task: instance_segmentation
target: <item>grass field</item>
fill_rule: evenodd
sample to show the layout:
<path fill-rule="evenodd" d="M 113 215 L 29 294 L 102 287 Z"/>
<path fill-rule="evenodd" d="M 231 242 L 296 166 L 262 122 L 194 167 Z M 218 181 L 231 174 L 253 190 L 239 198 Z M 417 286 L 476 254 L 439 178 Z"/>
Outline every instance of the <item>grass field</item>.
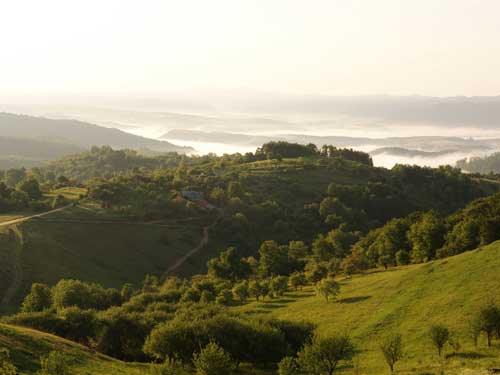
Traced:
<path fill-rule="evenodd" d="M 73 278 L 98 283 L 110 287 L 119 287 L 127 281 L 138 286 L 147 273 L 161 275 L 168 266 L 198 244 L 202 235 L 202 224 L 195 221 L 188 222 L 157 224 L 149 224 L 125 221 L 123 217 L 115 221 L 111 216 L 85 205 L 72 207 L 41 219 L 36 219 L 11 227 L 0 230 L 0 291 L 0 301 L 10 283 L 16 281 L 20 286 L 9 303 L 16 306 L 33 282 L 56 283 L 62 278 Z M 4 310 L 9 307 L 4 305 Z"/>
<path fill-rule="evenodd" d="M 46 355 L 53 350 L 58 350 L 66 354 L 70 362 L 72 375 L 138 375 L 145 374 L 147 366 L 138 364 L 127 364 L 96 353 L 82 346 L 54 336 L 29 329 L 4 325 L 0 323 L 0 348 L 4 347 L 9 349 L 12 361 L 21 371 L 21 375 L 30 374 L 35 374 L 39 367 L 39 360 L 41 356 Z"/>
<path fill-rule="evenodd" d="M 405 345 L 405 359 L 397 366 L 399 374 L 439 374 L 442 368 L 446 374 L 458 374 L 463 368 L 500 368 L 500 343 L 496 342 L 495 347 L 489 350 L 483 339 L 476 348 L 470 339 L 468 326 L 471 318 L 482 304 L 492 300 L 500 302 L 500 281 L 498 270 L 500 266 L 500 242 L 487 247 L 451 258 L 424 264 L 392 269 L 386 272 L 374 272 L 342 281 L 341 293 L 336 302 L 326 303 L 324 299 L 316 296 L 311 287 L 301 292 L 291 293 L 282 299 L 258 303 L 254 302 L 236 309 L 255 314 L 293 320 L 305 320 L 317 323 L 319 334 L 349 333 L 360 350 L 358 357 L 361 374 L 383 374 L 389 373 L 379 349 L 380 342 L 391 333 L 402 333 Z M 459 335 L 462 348 L 457 355 L 452 355 L 451 349 L 447 348 L 448 359 L 440 361 L 428 337 L 429 326 L 435 323 L 443 323 Z M 342 373 L 355 374 L 353 368 L 346 368 Z"/>
<path fill-rule="evenodd" d="M 300 321 L 311 321 L 317 324 L 319 334 L 349 333 L 359 350 L 354 368 L 352 364 L 343 367 L 339 373 L 357 375 L 389 374 L 379 349 L 380 341 L 392 333 L 402 333 L 405 349 L 405 357 L 396 367 L 399 375 L 425 375 L 486 374 L 485 369 L 500 368 L 500 343 L 495 340 L 493 348 L 488 349 L 483 338 L 476 348 L 468 335 L 468 322 L 482 304 L 492 300 L 500 302 L 500 279 L 497 274 L 500 263 L 500 241 L 484 248 L 454 257 L 421 265 L 416 265 L 369 273 L 341 280 L 341 293 L 336 300 L 329 303 L 315 295 L 310 286 L 299 292 L 290 292 L 280 299 L 252 302 L 232 309 L 255 316 L 265 316 Z M 36 369 L 39 356 L 53 349 L 64 350 L 73 360 L 74 374 L 112 375 L 117 374 L 146 374 L 145 369 L 138 364 L 126 364 L 94 353 L 80 346 L 61 339 L 35 331 L 0 324 L 0 347 L 10 347 L 15 363 L 23 369 L 23 374 L 32 374 Z M 435 323 L 445 324 L 458 335 L 462 347 L 455 355 L 448 346 L 440 360 L 428 337 L 429 326 Z M 273 372 L 259 372 L 243 367 L 237 374 L 252 374 L 273 375 Z"/>
<path fill-rule="evenodd" d="M 81 199 L 79 198 L 87 193 L 87 189 L 83 188 L 71 187 L 60 188 L 49 193 L 44 194 L 44 198 L 53 198 L 58 195 L 62 195 L 67 199 L 71 201 L 77 201 Z M 19 211 L 4 213 L 0 213 L 0 223 L 11 221 L 17 219 L 24 217 L 33 215 L 38 213 L 28 209 Z"/>
<path fill-rule="evenodd" d="M 46 195 L 49 196 L 56 197 L 54 196 L 60 195 L 64 196 L 66 199 L 71 200 L 78 200 L 82 197 L 80 196 L 85 196 L 87 193 L 87 189 L 85 188 L 71 187 L 66 187 L 58 189 L 57 189 Z"/>

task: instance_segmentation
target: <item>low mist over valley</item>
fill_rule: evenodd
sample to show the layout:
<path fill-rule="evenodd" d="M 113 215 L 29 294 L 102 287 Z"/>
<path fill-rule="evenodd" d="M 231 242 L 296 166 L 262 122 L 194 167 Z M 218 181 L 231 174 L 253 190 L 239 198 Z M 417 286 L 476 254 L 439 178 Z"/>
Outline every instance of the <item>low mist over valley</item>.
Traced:
<path fill-rule="evenodd" d="M 294 96 L 275 95 L 267 93 L 260 95 L 243 91 L 235 91 L 233 95 L 217 93 L 201 98 L 197 95 L 151 99 L 147 98 L 102 98 L 100 104 L 94 99 L 88 100 L 92 105 L 81 105 L 82 99 L 75 98 L 67 104 L 42 104 L 35 102 L 31 105 L 23 105 L 14 101 L 9 104 L 0 105 L 0 109 L 7 111 L 18 111 L 55 119 L 75 119 L 119 130 L 150 139 L 167 141 L 187 149 L 179 151 L 199 154 L 214 153 L 219 154 L 252 152 L 265 142 L 281 140 L 305 144 L 313 143 L 320 147 L 326 143 L 341 147 L 349 147 L 371 153 L 376 165 L 390 168 L 396 164 L 414 164 L 424 166 L 455 165 L 458 160 L 485 156 L 500 150 L 500 97 L 453 97 L 449 98 L 378 96 L 348 97 Z M 146 142 L 142 141 L 140 146 L 158 151 L 162 149 Z"/>

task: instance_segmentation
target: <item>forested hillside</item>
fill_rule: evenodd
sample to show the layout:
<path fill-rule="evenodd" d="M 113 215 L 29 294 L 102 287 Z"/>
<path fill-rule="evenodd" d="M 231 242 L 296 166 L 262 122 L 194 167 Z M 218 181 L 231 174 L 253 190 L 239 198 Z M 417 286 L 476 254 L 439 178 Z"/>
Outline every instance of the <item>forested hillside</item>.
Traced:
<path fill-rule="evenodd" d="M 28 168 L 38 165 L 40 165 L 49 160 L 53 160 L 68 155 L 82 152 L 84 148 L 67 143 L 34 139 L 29 139 L 5 137 L 0 134 L 0 169 L 19 168 L 23 167 Z"/>
<path fill-rule="evenodd" d="M 141 365 L 128 365 L 124 362 L 163 363 L 141 367 L 152 374 L 193 374 L 207 368 L 214 373 L 302 375 L 382 373 L 395 364 L 407 374 L 435 373 L 440 369 L 460 371 L 467 367 L 488 369 L 496 367 L 496 330 L 500 325 L 497 277 L 498 243 L 470 252 L 500 239 L 500 198 L 498 182 L 477 176 L 468 176 L 448 166 L 436 169 L 399 165 L 390 170 L 373 167 L 370 155 L 347 149 L 273 142 L 260 147 L 255 154 L 193 157 L 172 154 L 148 158 L 131 151 L 103 147 L 55 162 L 44 168 L 4 171 L 0 190 L 5 218 L 0 216 L 0 295 L 3 311 L 16 313 L 2 319 L 7 326 L 0 326 L 0 345 L 34 334 L 47 343 L 48 336 L 11 326 L 34 328 L 79 343 L 101 354 L 88 357 L 84 349 L 71 345 L 62 351 L 58 339 L 40 348 L 25 343 L 22 349 L 14 348 L 4 366 L 16 366 L 29 375 L 52 360 L 78 373 L 108 374 L 105 354 L 119 361 L 114 368 L 133 374 Z M 51 199 L 58 211 L 20 223 L 8 224 L 14 215 L 45 207 Z M 393 362 L 386 361 L 380 348 L 399 350 Z M 432 355 L 436 343 L 431 337 L 440 332 L 439 356 Z M 335 359 L 317 362 L 321 355 L 336 355 Z M 34 356 L 49 356 L 38 364 Z M 423 310 L 427 319 L 424 325 L 420 320 Z M 87 359 L 75 361 L 78 352 Z"/>
<path fill-rule="evenodd" d="M 0 206 L 7 215 L 23 209 L 41 210 L 52 205 L 56 196 L 42 197 L 53 189 L 74 184 L 84 186 L 75 198 L 88 202 L 48 218 L 19 225 L 17 235 L 6 230 L 3 236 L 4 254 L 9 261 L 3 263 L 4 280 L 12 280 L 15 264 L 21 264 L 27 276 L 14 296 L 21 296 L 33 281 L 40 281 L 51 284 L 71 274 L 87 281 L 97 281 L 106 286 L 115 286 L 124 282 L 136 282 L 149 273 L 160 275 L 176 260 L 198 245 L 204 226 L 211 226 L 202 250 L 175 269 L 175 273 L 187 276 L 206 271 L 206 262 L 226 248 L 234 247 L 244 256 L 256 256 L 263 242 L 272 241 L 280 245 L 301 241 L 321 254 L 321 262 L 330 262 L 333 253 L 337 268 L 344 258 L 349 259 L 350 247 L 372 249 L 358 267 L 374 266 L 384 259 L 391 264 L 396 264 L 396 252 L 411 247 L 407 239 L 393 248 L 371 246 L 374 236 L 386 222 L 394 218 L 402 218 L 416 211 L 435 210 L 437 215 L 446 215 L 465 206 L 471 200 L 499 190 L 496 183 L 470 178 L 451 168 L 432 169 L 399 165 L 391 170 L 373 167 L 368 155 L 350 150 L 340 150 L 329 146 L 317 151 L 316 147 L 282 143 L 268 143 L 254 154 L 193 157 L 171 154 L 155 157 L 142 156 L 133 151 L 94 147 L 91 151 L 64 158 L 45 167 L 28 170 L 9 170 L 4 173 L 5 186 L 0 192 Z M 218 211 L 207 212 L 197 204 L 181 197 L 181 191 L 197 191 Z M 15 261 L 9 256 L 18 246 L 22 247 L 23 257 Z M 405 221 L 403 237 L 412 224 L 411 219 L 399 219 Z M 473 241 L 462 245 L 469 249 L 483 242 Z M 94 254 L 107 254 L 95 263 Z M 147 251 L 147 257 L 137 255 L 138 251 Z M 59 207 L 65 200 L 59 197 Z M 57 259 L 65 259 L 64 266 Z"/>

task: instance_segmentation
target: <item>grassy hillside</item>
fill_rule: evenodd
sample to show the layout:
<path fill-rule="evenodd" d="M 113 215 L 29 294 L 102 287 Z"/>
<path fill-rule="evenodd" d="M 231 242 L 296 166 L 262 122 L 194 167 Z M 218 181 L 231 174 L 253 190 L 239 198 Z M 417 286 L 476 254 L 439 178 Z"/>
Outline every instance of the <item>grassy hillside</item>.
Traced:
<path fill-rule="evenodd" d="M 450 348 L 445 351 L 450 357 L 442 363 L 447 374 L 456 374 L 465 368 L 500 368 L 500 345 L 488 350 L 484 341 L 479 341 L 479 346 L 475 348 L 468 334 L 469 320 L 483 303 L 493 300 L 500 302 L 500 280 L 497 275 L 500 264 L 500 241 L 489 246 L 450 258 L 425 264 L 392 269 L 385 272 L 374 272 L 341 281 L 341 293 L 337 301 L 328 303 L 316 296 L 311 288 L 295 293 L 290 293 L 284 299 L 258 303 L 252 303 L 238 309 L 251 313 L 293 320 L 309 320 L 319 325 L 319 332 L 326 335 L 338 332 L 349 332 L 360 349 L 359 362 L 362 369 L 361 374 L 384 374 L 388 372 L 379 349 L 380 341 L 392 333 L 403 334 L 406 356 L 398 367 L 398 374 L 437 374 L 441 366 L 434 349 L 429 342 L 428 331 L 431 324 L 438 323 L 445 324 L 459 335 L 463 347 L 454 357 Z M 354 373 L 352 369 L 345 369 L 346 374 Z"/>
<path fill-rule="evenodd" d="M 147 224 L 130 221 L 125 217 L 115 217 L 104 212 L 90 204 L 72 208 L 40 219 L 35 219 L 15 226 L 0 228 L 0 300 L 13 282 L 18 284 L 15 293 L 4 304 L 17 305 L 20 299 L 33 282 L 56 283 L 62 278 L 74 278 L 98 283 L 110 287 L 118 287 L 127 281 L 139 285 L 146 274 L 162 274 L 172 263 L 198 244 L 202 234 L 202 223 L 196 221 L 175 223 L 167 221 Z"/>
<path fill-rule="evenodd" d="M 58 350 L 64 352 L 70 361 L 72 368 L 72 374 L 77 375 L 84 375 L 91 374 L 93 375 L 144 374 L 146 366 L 142 365 L 127 364 L 96 353 L 82 346 L 60 338 L 34 330 L 0 324 L 0 348 L 4 347 L 9 349 L 12 361 L 19 369 L 21 375 L 30 374 L 35 374 L 39 367 L 39 361 L 40 357 L 46 355 L 53 350 Z"/>
<path fill-rule="evenodd" d="M 320 335 L 348 332 L 360 350 L 355 361 L 359 371 L 350 365 L 340 369 L 341 374 L 389 374 L 379 349 L 380 341 L 392 333 L 401 333 L 404 339 L 405 357 L 397 366 L 397 375 L 412 375 L 464 374 L 473 375 L 485 374 L 484 370 L 500 367 L 500 346 L 497 340 L 490 350 L 482 338 L 476 348 L 468 335 L 468 322 L 482 304 L 491 300 L 500 301 L 500 280 L 496 277 L 500 261 L 500 241 L 487 247 L 446 259 L 425 264 L 372 272 L 341 281 L 341 293 L 337 300 L 327 303 L 321 298 L 315 296 L 311 288 L 286 294 L 284 298 L 250 303 L 233 309 L 256 316 L 264 316 L 299 321 L 307 320 L 318 324 L 318 331 Z M 127 364 L 99 355 L 73 343 L 35 331 L 0 324 L 0 347 L 9 347 L 14 361 L 22 370 L 24 374 L 30 374 L 37 369 L 38 357 L 54 349 L 65 351 L 73 360 L 74 374 L 127 374 L 144 373 L 139 365 Z M 446 347 L 443 359 L 439 359 L 429 341 L 428 332 L 430 325 L 436 323 L 444 324 L 457 333 L 461 343 L 461 348 L 455 355 L 450 347 Z M 257 373 L 245 368 L 237 372 L 244 375 Z M 275 374 L 271 371 L 262 371 L 267 375 Z"/>

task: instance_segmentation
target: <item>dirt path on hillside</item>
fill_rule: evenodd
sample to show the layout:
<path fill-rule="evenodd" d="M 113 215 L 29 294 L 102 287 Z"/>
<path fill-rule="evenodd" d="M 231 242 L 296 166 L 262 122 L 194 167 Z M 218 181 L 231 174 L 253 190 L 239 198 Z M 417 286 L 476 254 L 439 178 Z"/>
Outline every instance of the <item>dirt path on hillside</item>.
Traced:
<path fill-rule="evenodd" d="M 58 212 L 62 211 L 72 206 L 72 204 L 56 209 L 39 214 L 30 216 L 23 217 L 9 221 L 4 222 L 0 223 L 0 227 L 4 227 L 18 224 L 34 219 L 38 218 L 42 218 L 48 215 Z"/>
<path fill-rule="evenodd" d="M 51 223 L 84 224 L 93 224 L 116 225 L 129 225 L 146 226 L 169 227 L 175 227 L 175 224 L 164 224 L 148 222 L 130 221 L 106 220 L 91 220 L 69 219 L 44 219 L 36 222 L 43 223 Z"/>
<path fill-rule="evenodd" d="M 22 236 L 17 232 L 16 235 L 20 236 L 19 241 L 20 241 L 19 246 L 16 250 L 12 264 L 13 269 L 13 273 L 12 280 L 10 284 L 4 294 L 0 302 L 0 305 L 7 306 L 11 301 L 15 295 L 17 291 L 21 288 L 23 282 L 24 276 L 21 261 L 21 255 L 23 247 Z M 58 212 L 62 211 L 72 206 L 71 204 L 66 206 L 56 209 L 39 214 L 20 218 L 5 222 L 0 223 L 0 227 L 5 227 L 23 223 L 36 218 L 42 218 L 48 215 Z"/>
<path fill-rule="evenodd" d="M 191 257 L 199 252 L 208 244 L 209 240 L 209 233 L 210 229 L 214 227 L 223 216 L 223 212 L 221 209 L 217 218 L 211 225 L 203 227 L 203 233 L 202 238 L 198 245 L 183 256 L 167 269 L 162 276 L 163 280 L 167 277 L 173 272 L 177 270 Z"/>

